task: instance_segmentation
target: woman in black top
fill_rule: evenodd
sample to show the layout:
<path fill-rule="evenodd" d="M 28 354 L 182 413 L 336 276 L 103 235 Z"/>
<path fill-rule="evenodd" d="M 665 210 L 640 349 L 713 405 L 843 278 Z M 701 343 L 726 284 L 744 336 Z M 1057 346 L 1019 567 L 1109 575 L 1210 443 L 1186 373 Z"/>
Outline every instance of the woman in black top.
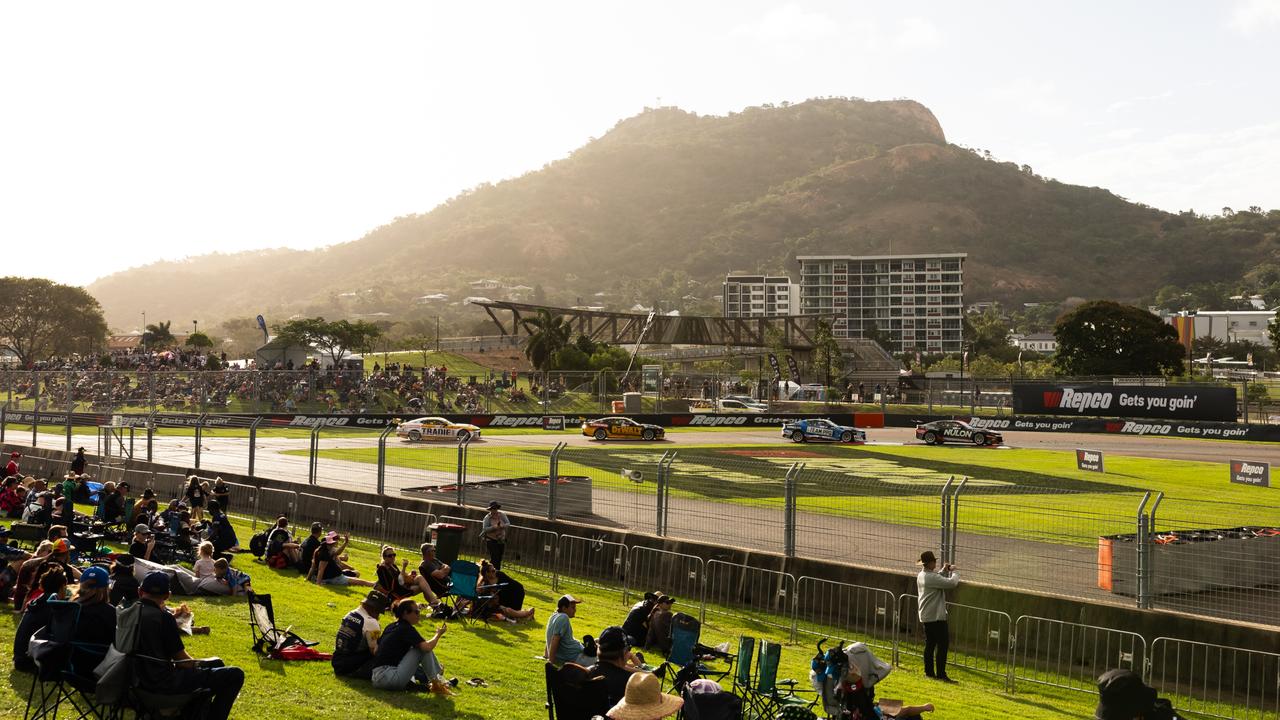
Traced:
<path fill-rule="evenodd" d="M 121 555 L 116 557 L 110 571 L 111 581 L 111 587 L 109 595 L 109 603 L 119 607 L 127 607 L 137 600 L 139 585 L 134 573 L 134 559 L 132 555 Z"/>
<path fill-rule="evenodd" d="M 106 654 L 106 647 L 115 641 L 116 609 L 109 602 L 110 587 L 107 569 L 100 566 L 93 566 L 82 573 L 78 589 L 72 601 L 81 604 L 80 612 L 75 631 L 74 640 L 77 644 L 73 649 L 72 668 L 77 675 L 90 678 L 94 669 Z"/>
<path fill-rule="evenodd" d="M 207 487 L 193 471 L 189 471 L 188 476 L 188 483 L 185 490 L 184 495 L 191 513 L 192 521 L 198 523 L 203 521 L 204 502 L 207 491 Z"/>
<path fill-rule="evenodd" d="M 406 599 L 397 604 L 393 610 L 396 620 L 383 630 L 374 658 L 371 680 L 373 686 L 380 689 L 401 690 L 408 688 L 415 681 L 428 686 L 434 692 L 446 695 L 453 694 L 443 679 L 443 669 L 434 654 L 434 649 L 447 630 L 447 626 L 442 624 L 437 628 L 433 637 L 429 640 L 424 639 L 416 628 L 421 616 L 421 609 L 414 600 Z"/>
<path fill-rule="evenodd" d="M 224 480 L 220 477 L 216 477 L 211 493 L 213 497 L 219 504 L 223 512 L 229 512 L 229 502 L 230 488 Z"/>
<path fill-rule="evenodd" d="M 50 615 L 47 604 L 50 599 L 61 599 L 67 588 L 67 577 L 59 565 L 48 565 L 39 580 L 39 586 L 42 594 L 37 598 L 28 604 L 16 631 L 13 648 L 13 657 L 15 669 L 26 672 L 35 672 L 35 665 L 28 653 L 28 649 L 31 637 L 41 628 L 47 625 Z"/>

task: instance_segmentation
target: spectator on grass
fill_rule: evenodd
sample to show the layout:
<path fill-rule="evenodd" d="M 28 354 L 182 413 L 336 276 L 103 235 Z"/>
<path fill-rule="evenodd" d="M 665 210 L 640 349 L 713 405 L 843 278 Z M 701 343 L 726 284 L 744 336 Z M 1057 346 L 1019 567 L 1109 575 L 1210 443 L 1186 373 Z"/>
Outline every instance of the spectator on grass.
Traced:
<path fill-rule="evenodd" d="M 215 500 L 210 500 L 208 506 L 210 517 L 208 525 L 208 540 L 213 543 L 215 554 L 219 555 L 239 552 L 238 538 L 234 528 L 219 502 Z"/>
<path fill-rule="evenodd" d="M 123 521 L 124 509 L 124 498 L 117 490 L 117 484 L 112 481 L 106 481 L 98 494 L 98 504 L 96 516 L 109 526 Z"/>
<path fill-rule="evenodd" d="M 140 518 L 148 512 L 149 504 L 156 498 L 153 489 L 149 488 L 145 488 L 141 496 L 134 504 L 132 516 L 134 522 L 141 522 Z"/>
<path fill-rule="evenodd" d="M 643 646 L 646 642 L 648 637 L 649 617 L 654 607 L 663 594 L 659 592 L 646 592 L 640 601 L 633 605 L 622 625 L 628 637 L 631 646 Z"/>
<path fill-rule="evenodd" d="M 550 662 L 558 666 L 567 663 L 573 663 L 589 668 L 596 664 L 596 658 L 585 654 L 583 644 L 573 636 L 571 620 L 576 614 L 576 607 L 581 601 L 567 594 L 559 598 L 556 612 L 549 616 L 546 627 L 546 642 L 544 657 Z"/>
<path fill-rule="evenodd" d="M 0 488 L 0 512 L 7 518 L 15 519 L 21 515 L 23 497 L 19 495 L 18 490 L 21 486 L 18 477 L 8 477 L 3 480 L 3 484 Z"/>
<path fill-rule="evenodd" d="M 645 647 L 658 650 L 665 655 L 671 652 L 671 626 L 673 614 L 672 607 L 675 601 L 674 597 L 666 595 L 661 595 L 655 604 L 651 612 L 648 623 L 648 633 L 646 638 Z"/>
<path fill-rule="evenodd" d="M 952 565 L 944 564 L 941 571 L 937 571 L 937 559 L 931 551 L 923 551 L 917 564 L 923 567 L 917 575 L 918 618 L 925 628 L 924 671 L 926 676 L 948 682 L 955 682 L 946 674 L 946 664 L 949 645 L 949 632 L 945 590 L 957 587 L 960 580 Z"/>
<path fill-rule="evenodd" d="M 78 476 L 84 474 L 87 467 L 86 449 L 83 447 L 79 447 L 69 467 L 70 472 Z"/>
<path fill-rule="evenodd" d="M 28 493 L 28 503 L 24 510 L 22 518 L 23 523 L 47 527 L 52 524 L 53 518 L 52 493 L 45 491 L 33 493 Z"/>
<path fill-rule="evenodd" d="M 93 670 L 105 655 L 107 646 L 114 642 L 116 626 L 116 608 L 109 603 L 110 585 L 107 568 L 95 565 L 85 570 L 81 575 L 78 588 L 71 600 L 80 604 L 79 618 L 76 624 L 74 640 L 77 645 L 73 648 L 72 665 L 79 676 L 90 677 Z"/>
<path fill-rule="evenodd" d="M 381 631 L 378 618 L 386 609 L 389 603 L 387 596 L 377 589 L 369 591 L 361 604 L 345 615 L 337 632 L 331 663 L 335 675 L 370 680 Z"/>
<path fill-rule="evenodd" d="M 300 557 L 298 566 L 299 570 L 306 574 L 306 579 L 311 579 L 311 573 L 315 551 L 321 544 L 324 532 L 322 523 L 316 522 L 311 525 L 309 537 L 303 540 L 300 546 Z"/>
<path fill-rule="evenodd" d="M 1098 681 L 1099 703 L 1095 712 L 1095 720 L 1181 720 L 1179 716 L 1168 700 L 1157 697 L 1156 691 L 1144 683 L 1138 673 L 1125 669 L 1112 669 L 1100 676 Z"/>
<path fill-rule="evenodd" d="M 293 538 L 288 528 L 288 519 L 284 516 L 280 516 L 277 520 L 275 525 L 268 535 L 266 557 L 269 566 L 277 569 L 291 566 L 298 567 L 301 557 L 301 547 Z"/>
<path fill-rule="evenodd" d="M 397 565 L 397 551 L 393 546 L 383 545 L 381 551 L 381 562 L 376 566 L 377 588 L 393 602 L 415 595 L 422 589 L 418 581 L 418 571 L 408 571 L 408 558 Z"/>
<path fill-rule="evenodd" d="M 204 541 L 197 547 L 197 558 L 193 564 L 193 571 L 198 584 L 200 580 L 214 577 L 214 547 L 212 543 L 208 541 Z"/>
<path fill-rule="evenodd" d="M 324 537 L 313 558 L 314 575 L 316 584 L 345 585 L 351 585 L 367 587 L 374 587 L 376 583 L 348 574 L 342 567 L 338 559 L 349 541 L 349 537 L 342 535 L 342 545 L 338 546 L 339 537 L 336 531 L 330 531 Z"/>
<path fill-rule="evenodd" d="M 416 684 L 425 685 L 430 691 L 443 695 L 453 695 L 450 685 L 443 677 L 443 669 L 433 652 L 439 641 L 447 632 L 447 625 L 441 623 L 430 640 L 424 639 L 416 629 L 421 617 L 420 608 L 413 599 L 405 599 L 393 607 L 394 620 L 381 635 L 374 658 L 371 679 L 373 686 L 381 689 L 400 690 L 407 689 Z"/>
<path fill-rule="evenodd" d="M 111 585 L 109 600 L 112 605 L 122 608 L 127 607 L 137 600 L 139 585 L 134 573 L 134 557 L 130 555 L 117 555 L 114 560 L 110 569 Z"/>
<path fill-rule="evenodd" d="M 535 612 L 534 608 L 522 609 L 525 592 L 523 585 L 499 570 L 488 561 L 482 560 L 478 580 L 477 595 L 482 596 L 489 595 L 488 599 L 481 601 L 473 612 L 473 616 L 484 619 L 508 620 L 512 622 L 524 619 L 532 619 Z"/>
<path fill-rule="evenodd" d="M 67 578 L 59 566 L 47 566 L 41 576 L 40 574 L 31 602 L 27 604 L 15 633 L 13 649 L 13 658 L 15 669 L 24 672 L 35 672 L 35 665 L 28 653 L 30 640 L 37 630 L 47 625 L 51 614 L 47 605 L 48 601 L 62 599 L 66 592 Z"/>
<path fill-rule="evenodd" d="M 592 677 L 604 677 L 607 689 L 608 705 L 612 706 L 623 700 L 627 684 L 631 676 L 641 668 L 642 659 L 631 652 L 631 646 L 629 636 L 622 627 L 612 626 L 602 630 L 597 643 L 599 663 L 591 670 Z"/>
<path fill-rule="evenodd" d="M 219 476 L 217 476 L 211 490 L 212 500 L 217 502 L 224 512 L 229 512 L 229 504 L 230 486 Z M 210 512 L 212 512 L 212 504 L 210 504 Z"/>
<path fill-rule="evenodd" d="M 218 558 L 214 563 L 214 576 L 213 581 L 201 586 L 202 590 L 211 594 L 236 596 L 241 595 L 250 596 L 254 594 L 251 582 L 251 577 L 231 566 L 226 558 Z"/>
<path fill-rule="evenodd" d="M 133 540 L 129 549 L 129 554 L 134 557 L 149 561 L 154 550 L 156 542 L 149 524 L 141 522 L 135 526 Z"/>
<path fill-rule="evenodd" d="M 506 536 L 511 523 L 507 516 L 501 512 L 501 505 L 495 501 L 491 501 L 488 505 L 488 513 L 483 517 L 481 536 L 484 540 L 490 561 L 497 569 L 501 569 L 505 548 Z"/>
<path fill-rule="evenodd" d="M 451 567 L 439 560 L 436 556 L 436 548 L 434 543 L 427 542 L 419 546 L 422 560 L 418 568 L 418 587 L 431 607 L 437 609 L 441 599 L 451 593 Z"/>
<path fill-rule="evenodd" d="M 196 475 L 194 470 L 189 470 L 187 474 L 187 484 L 183 494 L 191 513 L 192 521 L 198 524 L 203 521 L 205 500 L 208 493 L 208 485 Z"/>
<path fill-rule="evenodd" d="M 224 667 L 220 659 L 195 661 L 185 650 L 177 621 L 165 606 L 170 596 L 170 578 L 165 572 L 150 572 L 142 581 L 139 591 L 140 603 L 138 656 L 156 658 L 161 661 L 140 660 L 136 666 L 136 681 L 144 689 L 163 694 L 184 694 L 203 688 L 211 691 L 210 703 L 202 717 L 208 720 L 226 720 L 244 682 L 244 672 L 237 667 Z"/>

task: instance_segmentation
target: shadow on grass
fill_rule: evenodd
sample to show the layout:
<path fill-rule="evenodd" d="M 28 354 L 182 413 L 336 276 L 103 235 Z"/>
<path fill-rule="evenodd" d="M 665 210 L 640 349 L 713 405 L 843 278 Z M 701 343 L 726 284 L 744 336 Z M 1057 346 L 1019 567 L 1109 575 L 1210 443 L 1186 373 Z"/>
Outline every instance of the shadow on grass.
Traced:
<path fill-rule="evenodd" d="M 368 681 L 346 677 L 336 677 L 337 681 L 347 686 L 353 691 L 365 697 L 370 701 L 380 701 L 390 708 L 416 713 L 426 713 L 433 716 L 456 718 L 467 720 L 486 720 L 486 716 L 477 713 L 460 711 L 455 707 L 453 699 L 432 694 L 407 691 L 398 692 L 374 689 Z"/>

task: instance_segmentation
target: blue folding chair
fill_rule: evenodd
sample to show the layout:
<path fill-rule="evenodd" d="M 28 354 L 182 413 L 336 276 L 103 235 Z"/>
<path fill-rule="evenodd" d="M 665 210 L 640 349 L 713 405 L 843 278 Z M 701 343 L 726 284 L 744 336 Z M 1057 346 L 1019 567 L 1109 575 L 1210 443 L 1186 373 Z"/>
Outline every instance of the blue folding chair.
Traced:
<path fill-rule="evenodd" d="M 453 599 L 453 614 L 465 623 L 468 617 L 462 612 L 469 603 L 473 607 L 479 607 L 482 603 L 491 600 L 494 596 L 492 592 L 498 585 L 479 585 L 480 567 L 472 562 L 463 560 L 457 560 L 450 565 L 451 595 Z"/>

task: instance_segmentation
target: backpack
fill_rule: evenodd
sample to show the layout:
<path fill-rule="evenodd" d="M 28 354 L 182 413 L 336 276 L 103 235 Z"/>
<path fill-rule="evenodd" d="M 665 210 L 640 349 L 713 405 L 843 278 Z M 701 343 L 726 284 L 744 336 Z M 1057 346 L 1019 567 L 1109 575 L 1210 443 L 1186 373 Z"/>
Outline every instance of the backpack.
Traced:
<path fill-rule="evenodd" d="M 249 550 L 255 558 L 262 558 L 266 551 L 267 547 L 267 533 L 264 531 L 256 533 L 251 537 L 249 545 Z"/>

